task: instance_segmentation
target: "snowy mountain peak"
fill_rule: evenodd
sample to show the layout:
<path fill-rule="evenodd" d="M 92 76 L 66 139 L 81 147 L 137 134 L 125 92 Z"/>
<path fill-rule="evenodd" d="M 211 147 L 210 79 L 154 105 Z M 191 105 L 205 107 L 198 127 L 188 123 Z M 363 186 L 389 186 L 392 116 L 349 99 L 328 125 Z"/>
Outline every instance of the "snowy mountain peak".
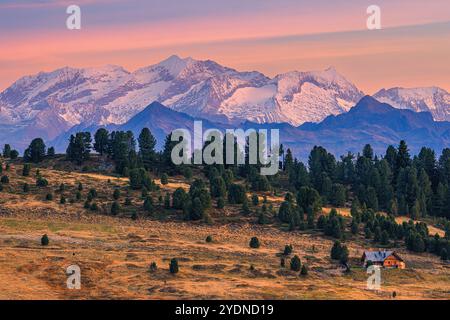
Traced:
<path fill-rule="evenodd" d="M 434 119 L 438 121 L 450 121 L 450 94 L 445 90 L 438 87 L 405 88 L 404 88 L 396 87 L 395 88 L 385 89 L 379 91 L 373 96 L 377 99 L 382 102 L 388 103 L 394 107 L 402 109 L 409 109 L 418 112 L 424 111 L 432 114 Z"/>

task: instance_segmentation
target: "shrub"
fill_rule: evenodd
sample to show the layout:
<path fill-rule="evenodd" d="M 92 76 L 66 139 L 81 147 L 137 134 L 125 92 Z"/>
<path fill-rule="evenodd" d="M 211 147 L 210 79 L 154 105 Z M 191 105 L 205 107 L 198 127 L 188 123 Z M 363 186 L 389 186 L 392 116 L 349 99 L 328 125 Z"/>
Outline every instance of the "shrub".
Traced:
<path fill-rule="evenodd" d="M 90 197 L 92 199 L 97 197 L 98 195 L 98 194 L 95 188 L 91 188 L 88 193 L 88 197 Z"/>
<path fill-rule="evenodd" d="M 5 175 L 1 177 L 0 182 L 3 184 L 8 184 L 9 182 L 9 177 Z"/>
<path fill-rule="evenodd" d="M 218 198 L 217 203 L 217 208 L 219 209 L 223 209 L 225 205 L 225 202 L 223 197 L 219 197 L 221 198 Z"/>
<path fill-rule="evenodd" d="M 249 245 L 251 248 L 255 248 L 256 249 L 260 247 L 260 242 L 258 238 L 256 237 L 252 237 L 250 241 Z"/>
<path fill-rule="evenodd" d="M 144 209 L 146 212 L 151 213 L 153 212 L 153 201 L 151 197 L 149 196 L 147 196 L 143 203 Z"/>
<path fill-rule="evenodd" d="M 23 192 L 25 192 L 25 193 L 29 192 L 30 188 L 28 184 L 29 183 L 24 183 L 23 188 Z"/>
<path fill-rule="evenodd" d="M 259 199 L 258 195 L 254 194 L 252 196 L 252 203 L 255 207 L 256 206 L 259 204 Z"/>
<path fill-rule="evenodd" d="M 184 189 L 182 188 L 177 188 L 174 192 L 172 196 L 172 207 L 175 209 L 182 209 L 184 205 L 188 198 L 188 196 Z"/>
<path fill-rule="evenodd" d="M 306 265 L 304 264 L 303 263 L 300 273 L 300 275 L 305 276 L 308 274 L 308 270 Z"/>
<path fill-rule="evenodd" d="M 39 176 L 36 181 L 36 185 L 39 187 L 44 187 L 48 186 L 48 181 L 44 178 L 40 176 Z"/>
<path fill-rule="evenodd" d="M 64 195 L 61 195 L 60 200 L 60 204 L 65 204 L 66 203 L 66 199 Z"/>
<path fill-rule="evenodd" d="M 170 209 L 171 205 L 171 201 L 170 200 L 171 198 L 169 193 L 166 193 L 165 197 L 164 198 L 164 205 L 166 209 Z"/>
<path fill-rule="evenodd" d="M 229 203 L 234 204 L 241 204 L 245 201 L 246 197 L 245 188 L 241 185 L 236 184 L 232 184 L 229 186 L 228 195 L 228 199 Z"/>
<path fill-rule="evenodd" d="M 280 265 L 283 269 L 285 267 L 286 261 L 285 263 L 285 258 L 282 257 L 280 260 Z"/>
<path fill-rule="evenodd" d="M 213 239 L 211 235 L 209 235 L 207 236 L 205 241 L 208 243 L 210 243 L 214 240 Z"/>
<path fill-rule="evenodd" d="M 167 185 L 168 183 L 168 175 L 165 173 L 163 173 L 161 177 L 161 184 L 163 185 Z"/>
<path fill-rule="evenodd" d="M 242 205 L 242 213 L 245 215 L 249 215 L 251 212 L 248 205 L 248 201 L 244 201 Z"/>
<path fill-rule="evenodd" d="M 78 191 L 80 191 L 80 193 L 83 189 L 83 186 L 81 182 L 79 183 L 78 184 Z"/>
<path fill-rule="evenodd" d="M 22 175 L 25 176 L 29 176 L 30 174 L 31 168 L 31 164 L 25 163 L 22 170 Z"/>
<path fill-rule="evenodd" d="M 301 262 L 300 258 L 296 255 L 291 259 L 290 264 L 290 269 L 297 272 L 301 270 Z"/>
<path fill-rule="evenodd" d="M 152 262 L 150 265 L 149 270 L 150 272 L 154 272 L 157 271 L 157 266 L 156 262 Z"/>
<path fill-rule="evenodd" d="M 132 205 L 132 201 L 131 198 L 127 197 L 125 200 L 125 201 L 124 205 L 127 206 L 128 206 Z"/>
<path fill-rule="evenodd" d="M 116 201 L 114 201 L 111 207 L 111 214 L 113 215 L 117 215 L 120 211 L 120 206 L 118 202 Z"/>
<path fill-rule="evenodd" d="M 88 200 L 86 200 L 84 204 L 84 208 L 86 209 L 90 209 L 90 201 Z"/>
<path fill-rule="evenodd" d="M 90 206 L 90 210 L 93 211 L 98 211 L 98 206 L 94 201 Z"/>
<path fill-rule="evenodd" d="M 53 200 L 53 194 L 52 193 L 48 193 L 47 195 L 46 193 L 46 200 L 49 201 Z"/>
<path fill-rule="evenodd" d="M 82 195 L 80 191 L 77 191 L 76 194 L 76 198 L 77 200 L 81 200 Z"/>
<path fill-rule="evenodd" d="M 283 255 L 284 254 L 286 256 L 290 255 L 291 254 L 293 250 L 293 246 L 291 245 L 286 245 L 284 251 Z"/>
<path fill-rule="evenodd" d="M 113 198 L 114 200 L 118 200 L 120 197 L 120 191 L 119 189 L 115 189 L 113 193 Z"/>
<path fill-rule="evenodd" d="M 175 274 L 179 272 L 178 260 L 176 258 L 172 258 L 169 265 L 169 269 L 170 273 Z"/>
<path fill-rule="evenodd" d="M 41 238 L 41 245 L 43 246 L 47 246 L 49 243 L 49 239 L 47 235 L 48 234 L 44 234 Z"/>
<path fill-rule="evenodd" d="M 448 260 L 448 253 L 446 249 L 447 248 L 442 248 L 440 254 L 441 260 L 445 261 Z"/>

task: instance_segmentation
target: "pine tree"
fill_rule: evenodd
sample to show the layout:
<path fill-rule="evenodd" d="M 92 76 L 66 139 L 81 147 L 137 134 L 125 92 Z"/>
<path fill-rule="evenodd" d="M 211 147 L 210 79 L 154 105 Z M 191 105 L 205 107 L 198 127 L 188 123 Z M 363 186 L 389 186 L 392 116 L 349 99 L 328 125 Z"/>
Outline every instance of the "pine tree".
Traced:
<path fill-rule="evenodd" d="M 118 202 L 116 201 L 115 200 L 112 204 L 111 209 L 111 214 L 115 216 L 116 215 L 120 212 L 120 206 Z"/>
<path fill-rule="evenodd" d="M 46 147 L 44 141 L 40 138 L 35 138 L 37 139 L 33 139 L 28 148 L 25 150 L 24 155 L 24 161 L 27 162 L 31 162 L 36 163 L 40 162 L 44 159 L 46 152 Z"/>
<path fill-rule="evenodd" d="M 41 245 L 43 246 L 47 246 L 49 243 L 49 239 L 47 235 L 48 234 L 44 234 L 41 238 Z"/>
<path fill-rule="evenodd" d="M 109 132 L 105 128 L 101 128 L 96 131 L 96 132 L 94 136 L 94 150 L 100 154 L 101 156 L 108 152 L 109 136 Z"/>
<path fill-rule="evenodd" d="M 176 258 L 172 258 L 169 265 L 169 269 L 170 273 L 175 274 L 179 272 L 179 268 L 178 261 Z"/>
<path fill-rule="evenodd" d="M 139 148 L 139 153 L 142 159 L 145 169 L 151 169 L 154 164 L 156 160 L 156 151 L 155 153 L 156 140 L 148 128 L 143 128 L 138 138 Z"/>
<path fill-rule="evenodd" d="M 290 264 L 290 269 L 293 271 L 299 272 L 300 271 L 302 266 L 300 258 L 296 255 L 291 259 Z"/>
<path fill-rule="evenodd" d="M 256 249 L 260 247 L 260 242 L 258 238 L 256 237 L 252 237 L 249 244 L 250 247 Z"/>

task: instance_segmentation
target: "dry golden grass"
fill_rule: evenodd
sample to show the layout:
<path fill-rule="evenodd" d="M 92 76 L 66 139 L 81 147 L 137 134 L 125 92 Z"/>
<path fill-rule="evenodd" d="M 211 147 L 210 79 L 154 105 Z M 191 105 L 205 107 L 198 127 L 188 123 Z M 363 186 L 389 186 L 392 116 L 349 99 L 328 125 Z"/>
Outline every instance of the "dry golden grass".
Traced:
<path fill-rule="evenodd" d="M 408 268 L 404 270 L 382 270 L 382 290 L 378 292 L 366 290 L 366 271 L 360 267 L 359 259 L 365 247 L 363 240 L 345 242 L 350 250 L 352 272 L 346 275 L 339 266 L 328 257 L 333 240 L 317 233 L 285 232 L 274 226 L 260 226 L 246 222 L 255 218 L 251 217 L 233 223 L 208 225 L 196 223 L 142 219 L 135 221 L 125 217 L 111 217 L 83 209 L 83 201 L 63 205 L 59 204 L 58 186 L 63 181 L 67 186 L 65 193 L 68 198 L 73 196 L 78 181 L 84 184 L 83 200 L 89 188 L 95 187 L 99 193 L 100 213 L 107 213 L 113 187 L 126 188 L 126 180 L 95 174 L 83 174 L 41 169 L 41 173 L 52 183 L 48 188 L 39 189 L 35 187 L 35 176 L 23 177 L 13 172 L 9 172 L 11 182 L 0 195 L 0 299 L 250 299 L 390 299 L 392 292 L 396 291 L 398 299 L 448 299 L 450 295 L 450 271 L 436 256 L 428 254 L 412 254 L 402 249 L 397 250 L 405 260 Z M 309 276 L 301 277 L 296 273 L 280 268 L 280 253 L 286 244 L 293 244 L 294 251 L 309 268 Z M 82 290 L 67 290 L 65 268 L 75 263 L 81 267 Z M 162 186 L 162 192 L 173 190 L 180 186 L 187 187 L 181 179 L 170 179 L 168 185 Z M 172 276 L 168 271 L 169 260 L 174 257 L 179 258 L 180 272 Z M 249 249 L 248 242 L 255 235 L 263 243 L 259 249 Z M 135 208 L 141 206 L 140 191 L 131 191 Z M 50 245 L 45 247 L 40 246 L 40 237 L 45 233 L 49 235 Z M 214 210 L 214 215 L 221 216 L 235 213 L 231 207 L 226 210 Z M 26 181 L 33 187 L 29 194 L 23 194 L 20 187 Z M 56 195 L 54 201 L 44 201 L 45 194 L 51 191 Z M 152 261 L 157 262 L 158 270 L 153 273 L 148 270 Z M 213 235 L 213 243 L 204 242 L 207 235 Z"/>

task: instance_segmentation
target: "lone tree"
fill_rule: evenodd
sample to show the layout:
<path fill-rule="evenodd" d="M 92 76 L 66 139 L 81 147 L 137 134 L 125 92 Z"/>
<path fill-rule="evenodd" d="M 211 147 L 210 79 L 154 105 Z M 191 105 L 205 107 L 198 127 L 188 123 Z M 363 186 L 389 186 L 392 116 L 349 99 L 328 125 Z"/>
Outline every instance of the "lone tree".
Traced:
<path fill-rule="evenodd" d="M 169 269 L 170 273 L 175 274 L 179 272 L 178 260 L 176 258 L 172 258 L 169 265 Z"/>
<path fill-rule="evenodd" d="M 297 272 L 301 270 L 301 262 L 300 258 L 296 255 L 291 259 L 290 264 L 290 269 Z"/>
<path fill-rule="evenodd" d="M 41 238 L 41 245 L 43 246 L 47 246 L 49 243 L 49 239 L 47 235 L 48 234 L 44 234 Z"/>
<path fill-rule="evenodd" d="M 260 242 L 258 238 L 256 237 L 252 237 L 250 241 L 249 245 L 251 248 L 255 248 L 256 249 L 260 247 Z"/>

